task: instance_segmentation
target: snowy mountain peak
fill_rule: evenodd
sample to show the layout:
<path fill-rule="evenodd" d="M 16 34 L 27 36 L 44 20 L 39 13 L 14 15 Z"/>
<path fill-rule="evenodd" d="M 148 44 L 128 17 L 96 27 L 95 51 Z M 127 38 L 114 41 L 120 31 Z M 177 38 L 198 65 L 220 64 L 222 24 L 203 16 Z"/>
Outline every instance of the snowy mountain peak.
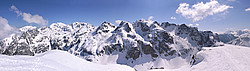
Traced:
<path fill-rule="evenodd" d="M 101 32 L 106 33 L 113 31 L 116 27 L 116 26 L 109 22 L 106 22 L 106 21 L 102 23 L 96 30 L 97 33 L 103 33 Z"/>
<path fill-rule="evenodd" d="M 30 26 L 25 26 L 19 29 L 22 33 L 23 32 L 30 30 L 36 29 L 38 27 Z"/>
<path fill-rule="evenodd" d="M 141 22 L 146 24 L 144 25 L 150 26 L 156 22 L 157 21 L 154 21 L 150 19 L 147 20 L 143 19 L 139 19 L 141 20 L 137 20 L 136 23 Z"/>
<path fill-rule="evenodd" d="M 66 31 L 70 32 L 72 29 L 70 26 L 60 22 L 56 23 L 52 23 L 49 27 L 50 28 L 53 30 L 58 31 Z"/>
<path fill-rule="evenodd" d="M 61 22 L 56 22 L 58 23 L 52 23 L 50 26 L 51 28 L 56 27 L 60 28 L 66 26 L 67 26 L 67 25 Z"/>
<path fill-rule="evenodd" d="M 72 25 L 71 23 L 72 29 L 79 29 L 83 27 L 88 28 L 94 27 L 94 26 L 88 23 L 80 22 L 74 22 Z"/>
<path fill-rule="evenodd" d="M 120 28 L 124 30 L 128 33 L 132 30 L 134 30 L 132 24 L 128 22 L 122 21 L 119 25 L 117 29 Z"/>

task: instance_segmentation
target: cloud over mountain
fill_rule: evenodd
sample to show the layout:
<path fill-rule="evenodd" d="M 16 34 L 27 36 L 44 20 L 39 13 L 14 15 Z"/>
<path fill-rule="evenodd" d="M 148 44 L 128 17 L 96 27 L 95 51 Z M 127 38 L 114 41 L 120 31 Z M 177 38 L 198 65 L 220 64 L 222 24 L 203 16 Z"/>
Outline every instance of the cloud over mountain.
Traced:
<path fill-rule="evenodd" d="M 205 18 L 210 15 L 213 15 L 218 13 L 225 12 L 227 9 L 232 8 L 233 8 L 232 6 L 224 5 L 225 4 L 220 4 L 218 1 L 214 0 L 210 0 L 210 2 L 203 3 L 203 2 L 198 3 L 193 5 L 190 7 L 189 8 L 189 4 L 185 3 L 180 3 L 178 9 L 176 11 L 177 14 L 181 14 L 183 16 L 188 19 L 190 19 L 194 22 L 201 20 Z"/>
<path fill-rule="evenodd" d="M 0 34 L 0 39 L 2 39 L 8 36 L 13 32 L 14 32 L 15 29 L 8 24 L 8 20 L 0 16 L 0 29 L 1 31 L 0 32 L 1 36 Z"/>
<path fill-rule="evenodd" d="M 169 18 L 175 20 L 177 18 L 172 16 L 173 17 Z"/>
<path fill-rule="evenodd" d="M 18 16 L 22 16 L 24 21 L 28 22 L 29 23 L 35 23 L 41 25 L 47 25 L 48 24 L 48 20 L 45 20 L 43 17 L 36 14 L 37 15 L 31 15 L 30 13 L 26 13 L 19 10 L 18 11 L 18 7 L 17 9 L 13 4 L 10 9 L 10 10 L 15 12 Z"/>
<path fill-rule="evenodd" d="M 246 9 L 244 10 L 246 11 L 250 11 L 250 7 Z"/>

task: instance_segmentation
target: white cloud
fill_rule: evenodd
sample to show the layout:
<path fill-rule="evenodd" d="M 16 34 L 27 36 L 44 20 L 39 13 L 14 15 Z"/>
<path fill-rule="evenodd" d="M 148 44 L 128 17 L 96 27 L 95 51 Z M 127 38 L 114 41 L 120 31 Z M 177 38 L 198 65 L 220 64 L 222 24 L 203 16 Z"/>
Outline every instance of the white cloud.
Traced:
<path fill-rule="evenodd" d="M 34 15 L 32 16 L 31 14 L 27 13 L 23 13 L 22 17 L 23 15 L 23 20 L 24 20 L 29 23 L 34 23 L 42 25 L 47 25 L 48 21 L 43 19 L 43 17 L 38 15 Z"/>
<path fill-rule="evenodd" d="M 121 20 L 116 20 L 115 23 L 117 24 L 119 24 L 123 21 Z"/>
<path fill-rule="evenodd" d="M 189 4 L 185 3 L 180 3 L 178 9 L 176 11 L 177 14 L 181 14 L 183 16 L 188 19 L 190 19 L 194 22 L 201 20 L 210 15 L 213 15 L 217 13 L 223 12 L 230 8 L 234 8 L 232 6 L 224 5 L 219 3 L 218 1 L 214 0 L 210 0 L 210 2 L 206 2 L 205 4 L 202 2 L 192 5 L 190 9 Z"/>
<path fill-rule="evenodd" d="M 244 10 L 246 11 L 250 11 L 250 7 L 246 9 Z"/>
<path fill-rule="evenodd" d="M 2 39 L 8 36 L 14 32 L 15 30 L 16 29 L 12 27 L 8 24 L 8 20 L 4 18 L 3 19 L 0 15 L 0 39 Z"/>
<path fill-rule="evenodd" d="M 188 26 L 199 26 L 199 24 L 188 24 Z"/>
<path fill-rule="evenodd" d="M 10 9 L 10 10 L 15 12 L 18 16 L 22 16 L 24 21 L 28 22 L 29 23 L 35 23 L 41 25 L 47 25 L 48 24 L 48 20 L 43 19 L 43 17 L 36 14 L 37 15 L 32 15 L 29 13 L 22 12 L 24 13 L 22 13 L 19 9 L 18 11 L 18 7 L 17 9 L 13 4 Z"/>
<path fill-rule="evenodd" d="M 189 24 L 188 26 L 193 26 L 193 24 Z"/>
<path fill-rule="evenodd" d="M 199 24 L 196 24 L 196 26 L 199 26 Z"/>
<path fill-rule="evenodd" d="M 175 20 L 177 18 L 172 16 L 173 17 L 169 18 Z"/>
<path fill-rule="evenodd" d="M 151 16 L 147 19 L 150 20 L 151 20 L 155 17 Z"/>
<path fill-rule="evenodd" d="M 21 11 L 19 11 L 13 4 L 10 9 L 10 10 L 15 12 L 18 16 L 22 15 Z"/>

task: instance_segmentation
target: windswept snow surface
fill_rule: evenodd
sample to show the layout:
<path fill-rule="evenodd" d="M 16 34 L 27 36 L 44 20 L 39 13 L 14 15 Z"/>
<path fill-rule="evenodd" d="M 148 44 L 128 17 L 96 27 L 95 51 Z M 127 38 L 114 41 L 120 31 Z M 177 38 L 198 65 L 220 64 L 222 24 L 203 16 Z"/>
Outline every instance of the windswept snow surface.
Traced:
<path fill-rule="evenodd" d="M 151 70 L 154 71 L 249 71 L 250 69 L 250 48 L 248 47 L 240 46 L 225 44 L 225 46 L 215 47 L 203 47 L 205 48 L 196 55 L 196 56 L 200 58 L 204 58 L 201 62 L 191 67 L 187 65 L 188 66 L 183 66 L 179 68 L 171 69 L 163 69 Z"/>
<path fill-rule="evenodd" d="M 89 62 L 85 60 L 75 56 L 65 51 L 55 50 L 51 50 L 53 51 L 50 51 L 34 56 L 18 55 L 14 56 L 0 55 L 0 70 L 3 71 L 134 71 L 134 69 L 130 67 L 125 65 L 111 64 L 103 65 Z"/>

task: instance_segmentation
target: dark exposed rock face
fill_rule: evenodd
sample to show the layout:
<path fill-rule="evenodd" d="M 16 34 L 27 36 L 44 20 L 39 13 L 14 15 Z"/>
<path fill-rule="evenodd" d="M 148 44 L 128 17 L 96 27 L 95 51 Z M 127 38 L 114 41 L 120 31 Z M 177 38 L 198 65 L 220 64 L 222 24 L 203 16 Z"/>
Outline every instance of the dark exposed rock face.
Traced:
<path fill-rule="evenodd" d="M 177 28 L 178 32 L 177 30 L 176 35 L 178 35 L 182 37 L 190 37 L 192 41 L 193 40 L 196 44 L 197 42 L 197 45 L 204 47 L 207 47 L 214 46 L 214 43 L 218 42 L 219 40 L 218 34 L 214 34 L 213 32 L 209 31 L 198 31 L 198 28 L 194 27 L 189 27 L 184 24 L 182 24 Z M 187 35 L 189 36 L 186 36 Z"/>
<path fill-rule="evenodd" d="M 218 35 L 216 34 L 214 34 L 210 31 L 203 31 L 205 32 L 201 32 L 202 38 L 201 44 L 200 42 L 199 44 L 203 46 L 209 47 L 214 45 L 214 42 L 216 42 L 216 40 L 219 41 Z"/>
<path fill-rule="evenodd" d="M 140 57 L 138 56 L 142 53 L 140 52 L 138 47 L 132 47 L 132 48 L 128 50 L 126 57 L 126 59 L 133 58 L 131 59 L 136 59 Z"/>
<path fill-rule="evenodd" d="M 139 41 L 138 42 L 139 46 L 142 48 L 142 52 L 147 55 L 149 54 L 153 57 L 157 57 L 158 55 L 157 56 L 156 52 L 152 46 L 144 44 L 143 42 Z"/>
<path fill-rule="evenodd" d="M 101 32 L 106 33 L 107 33 L 111 31 L 110 28 L 113 29 L 111 28 L 115 28 L 117 27 L 112 24 L 108 22 L 104 22 L 97 28 L 95 33 L 103 33 Z"/>
<path fill-rule="evenodd" d="M 35 53 L 31 51 L 30 48 L 26 43 L 21 43 L 13 42 L 9 45 L 11 46 L 7 46 L 9 47 L 4 50 L 0 50 L 3 51 L 2 54 L 11 55 L 29 55 L 33 56 L 34 54 Z"/>

